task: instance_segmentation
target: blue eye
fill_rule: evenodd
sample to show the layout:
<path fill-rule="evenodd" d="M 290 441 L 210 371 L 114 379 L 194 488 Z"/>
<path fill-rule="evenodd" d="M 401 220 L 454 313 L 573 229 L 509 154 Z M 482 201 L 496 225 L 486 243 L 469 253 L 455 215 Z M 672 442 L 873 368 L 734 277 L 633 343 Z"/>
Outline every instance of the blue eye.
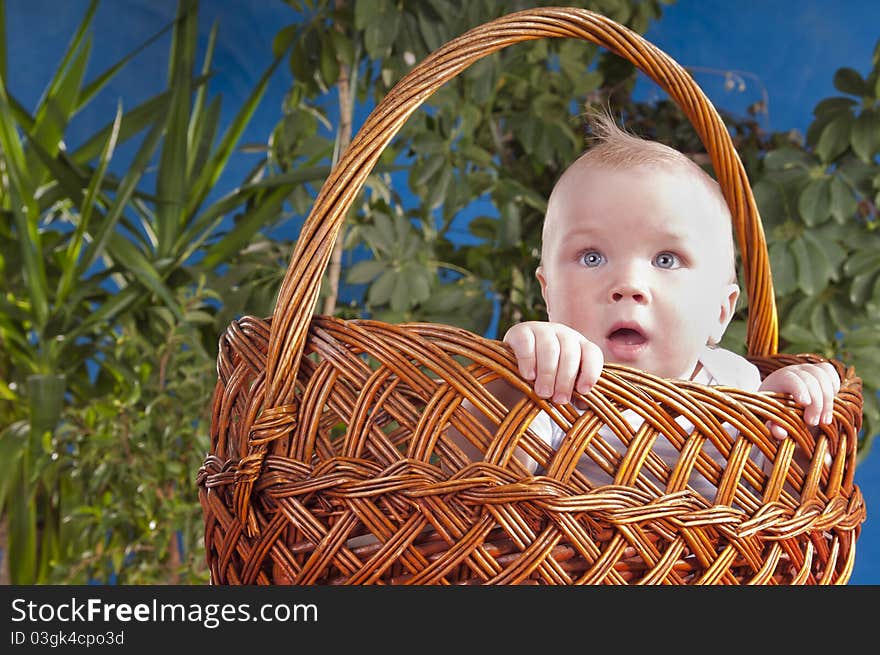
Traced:
<path fill-rule="evenodd" d="M 675 254 L 668 252 L 661 252 L 655 256 L 653 264 L 657 267 L 663 269 L 672 269 L 680 266 L 680 260 Z"/>
<path fill-rule="evenodd" d="M 582 256 L 582 261 L 584 265 L 591 268 L 599 266 L 606 261 L 604 255 L 597 251 L 592 250 L 585 252 Z"/>

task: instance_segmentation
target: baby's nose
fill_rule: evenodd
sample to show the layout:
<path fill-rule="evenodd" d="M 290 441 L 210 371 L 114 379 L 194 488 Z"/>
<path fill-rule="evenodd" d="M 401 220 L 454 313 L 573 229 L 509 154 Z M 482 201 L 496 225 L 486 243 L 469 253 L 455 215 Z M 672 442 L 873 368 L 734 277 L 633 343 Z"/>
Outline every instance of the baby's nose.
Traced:
<path fill-rule="evenodd" d="M 631 300 L 639 304 L 644 304 L 650 302 L 650 293 L 645 285 L 634 279 L 622 281 L 612 287 L 610 296 L 612 301 L 616 303 L 626 300 Z"/>

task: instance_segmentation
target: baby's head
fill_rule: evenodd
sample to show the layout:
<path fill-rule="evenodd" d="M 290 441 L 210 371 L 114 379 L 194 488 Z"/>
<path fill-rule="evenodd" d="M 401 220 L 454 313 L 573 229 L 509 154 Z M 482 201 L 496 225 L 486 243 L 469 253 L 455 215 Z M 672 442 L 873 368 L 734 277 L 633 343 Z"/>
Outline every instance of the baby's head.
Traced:
<path fill-rule="evenodd" d="M 629 135 L 618 128 L 611 117 L 604 115 L 592 119 L 596 144 L 565 171 L 551 193 L 543 228 L 541 264 L 537 271 L 550 320 L 575 328 L 601 348 L 607 361 L 630 365 L 666 378 L 691 378 L 703 347 L 719 342 L 734 312 L 739 290 L 736 280 L 730 213 L 716 182 L 690 159 L 670 147 Z"/>

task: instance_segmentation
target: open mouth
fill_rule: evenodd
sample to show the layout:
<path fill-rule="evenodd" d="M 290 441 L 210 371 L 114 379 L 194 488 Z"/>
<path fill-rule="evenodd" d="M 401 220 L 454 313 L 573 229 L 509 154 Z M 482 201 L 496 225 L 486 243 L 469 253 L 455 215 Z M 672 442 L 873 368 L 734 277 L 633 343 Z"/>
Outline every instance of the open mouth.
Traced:
<path fill-rule="evenodd" d="M 647 342 L 646 336 L 638 330 L 633 328 L 618 328 L 609 333 L 608 340 L 613 343 L 625 346 L 635 346 L 642 345 Z"/>

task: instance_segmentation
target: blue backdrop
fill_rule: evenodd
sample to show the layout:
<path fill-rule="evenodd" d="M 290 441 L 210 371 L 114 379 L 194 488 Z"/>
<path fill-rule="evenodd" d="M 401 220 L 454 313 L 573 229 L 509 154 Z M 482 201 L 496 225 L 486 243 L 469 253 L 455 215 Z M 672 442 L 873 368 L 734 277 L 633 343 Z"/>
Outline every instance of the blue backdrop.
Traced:
<path fill-rule="evenodd" d="M 836 93 L 831 82 L 837 68 L 848 66 L 867 74 L 880 32 L 880 2 L 857 0 L 761 0 L 681 0 L 665 9 L 663 18 L 649 29 L 646 37 L 681 64 L 693 68 L 695 77 L 716 106 L 739 112 L 758 100 L 767 100 L 768 111 L 763 127 L 773 130 L 807 129 L 815 103 Z M 248 94 L 271 59 L 271 42 L 280 27 L 292 21 L 292 10 L 280 0 L 201 0 L 200 29 L 205 39 L 215 19 L 219 24 L 212 89 L 223 94 L 222 126 L 227 125 L 238 103 Z M 57 65 L 64 48 L 88 5 L 88 0 L 7 0 L 7 51 L 9 59 L 9 88 L 29 109 L 34 106 Z M 103 0 L 95 16 L 93 54 L 87 79 L 122 57 L 173 18 L 177 0 Z M 91 134 L 112 117 L 119 97 L 129 109 L 164 87 L 169 40 L 166 36 L 140 55 L 74 122 L 73 136 Z M 850 584 L 880 584 L 880 526 L 871 516 L 880 504 L 880 452 L 875 449 L 857 469 L 856 480 L 866 498 L 869 515 L 858 544 L 856 564 Z M 280 115 L 281 103 L 291 75 L 283 65 L 278 69 L 243 141 L 263 142 Z M 238 152 L 218 188 L 227 189 L 239 181 L 254 164 L 256 156 Z M 725 70 L 738 72 L 732 89 L 725 85 Z M 647 97 L 656 92 L 647 82 L 638 91 Z"/>

